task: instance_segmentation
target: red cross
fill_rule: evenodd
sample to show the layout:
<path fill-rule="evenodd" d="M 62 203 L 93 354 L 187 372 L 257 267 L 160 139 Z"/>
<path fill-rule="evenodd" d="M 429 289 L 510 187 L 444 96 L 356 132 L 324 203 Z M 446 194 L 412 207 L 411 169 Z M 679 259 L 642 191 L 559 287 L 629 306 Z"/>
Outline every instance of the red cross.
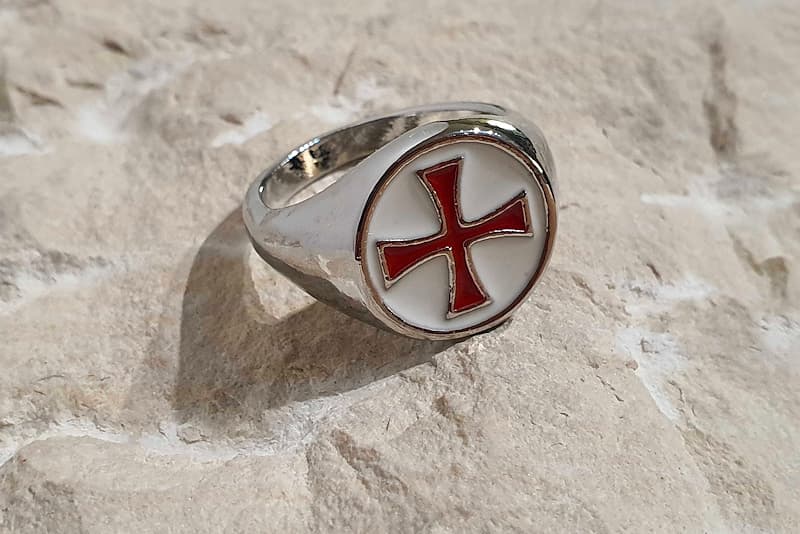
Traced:
<path fill-rule="evenodd" d="M 421 264 L 442 254 L 447 257 L 450 271 L 450 297 L 448 318 L 487 305 L 491 302 L 474 269 L 470 249 L 474 243 L 491 238 L 513 235 L 532 235 L 528 202 L 524 190 L 500 207 L 475 221 L 465 221 L 460 208 L 459 179 L 463 158 L 458 158 L 421 170 L 417 174 L 436 207 L 441 224 L 440 230 L 429 237 L 399 241 L 382 241 L 377 243 L 387 288 L 403 276 Z"/>

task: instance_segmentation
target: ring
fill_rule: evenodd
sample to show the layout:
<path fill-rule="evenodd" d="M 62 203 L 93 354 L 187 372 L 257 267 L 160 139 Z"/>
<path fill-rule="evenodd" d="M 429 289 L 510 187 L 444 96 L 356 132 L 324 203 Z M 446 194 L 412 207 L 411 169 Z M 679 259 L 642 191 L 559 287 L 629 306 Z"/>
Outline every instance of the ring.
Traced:
<path fill-rule="evenodd" d="M 458 339 L 492 329 L 505 321 L 528 296 L 546 268 L 553 249 L 557 224 L 555 169 L 545 137 L 533 123 L 495 104 L 457 102 L 409 109 L 351 125 L 314 138 L 289 153 L 280 162 L 263 172 L 248 189 L 243 204 L 244 220 L 253 247 L 265 261 L 317 299 L 366 322 L 410 337 L 433 340 Z M 325 189 L 298 203 L 297 196 L 333 172 L 339 177 Z"/>

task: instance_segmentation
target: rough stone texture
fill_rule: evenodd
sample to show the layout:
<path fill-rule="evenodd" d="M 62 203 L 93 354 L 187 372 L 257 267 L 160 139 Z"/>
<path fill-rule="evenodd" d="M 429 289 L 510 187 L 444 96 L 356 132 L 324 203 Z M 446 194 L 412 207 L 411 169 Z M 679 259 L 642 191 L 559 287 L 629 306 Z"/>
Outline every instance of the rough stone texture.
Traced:
<path fill-rule="evenodd" d="M 563 2 L 270 2 L 247 0 L 110 2 L 105 0 L 0 2 L 0 382 L 0 530 L 17 532 L 386 531 L 799 532 L 800 528 L 800 183 L 800 12 L 795 1 Z M 244 237 L 237 205 L 250 178 L 288 148 L 321 130 L 382 110 L 451 98 L 499 101 L 536 119 L 549 137 L 562 180 L 560 237 L 551 270 L 510 325 L 452 346 L 410 341 L 358 323 L 312 300 L 254 258 Z"/>

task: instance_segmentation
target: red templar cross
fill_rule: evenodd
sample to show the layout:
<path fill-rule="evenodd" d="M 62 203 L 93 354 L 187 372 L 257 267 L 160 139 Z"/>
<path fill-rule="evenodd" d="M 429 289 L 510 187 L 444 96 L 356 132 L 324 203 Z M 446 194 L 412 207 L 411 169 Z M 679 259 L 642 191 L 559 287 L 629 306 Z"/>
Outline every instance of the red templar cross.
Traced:
<path fill-rule="evenodd" d="M 441 224 L 440 231 L 428 237 L 401 241 L 382 241 L 377 243 L 387 288 L 403 276 L 421 264 L 435 257 L 443 255 L 447 257 L 450 271 L 450 297 L 448 318 L 488 305 L 491 301 L 479 279 L 473 265 L 470 248 L 475 243 L 486 239 L 514 235 L 532 236 L 528 202 L 524 190 L 500 207 L 475 221 L 465 221 L 460 208 L 459 180 L 463 158 L 458 158 L 418 171 L 417 174 L 430 196 L 436 208 Z"/>

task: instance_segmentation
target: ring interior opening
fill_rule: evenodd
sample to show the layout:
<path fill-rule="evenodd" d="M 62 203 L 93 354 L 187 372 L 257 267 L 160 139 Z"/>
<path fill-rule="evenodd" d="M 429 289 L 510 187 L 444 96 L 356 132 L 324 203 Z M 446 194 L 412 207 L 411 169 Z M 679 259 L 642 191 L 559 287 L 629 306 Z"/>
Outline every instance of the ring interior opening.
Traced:
<path fill-rule="evenodd" d="M 334 181 L 348 169 L 387 143 L 419 125 L 442 120 L 449 120 L 473 116 L 477 113 L 488 115 L 501 115 L 506 111 L 498 106 L 480 103 L 470 104 L 459 103 L 457 107 L 437 106 L 422 108 L 368 121 L 334 131 L 314 139 L 293 151 L 281 162 L 264 174 L 260 186 L 261 201 L 268 207 L 276 209 L 299 202 L 304 198 L 298 195 L 314 183 L 335 172 Z"/>

